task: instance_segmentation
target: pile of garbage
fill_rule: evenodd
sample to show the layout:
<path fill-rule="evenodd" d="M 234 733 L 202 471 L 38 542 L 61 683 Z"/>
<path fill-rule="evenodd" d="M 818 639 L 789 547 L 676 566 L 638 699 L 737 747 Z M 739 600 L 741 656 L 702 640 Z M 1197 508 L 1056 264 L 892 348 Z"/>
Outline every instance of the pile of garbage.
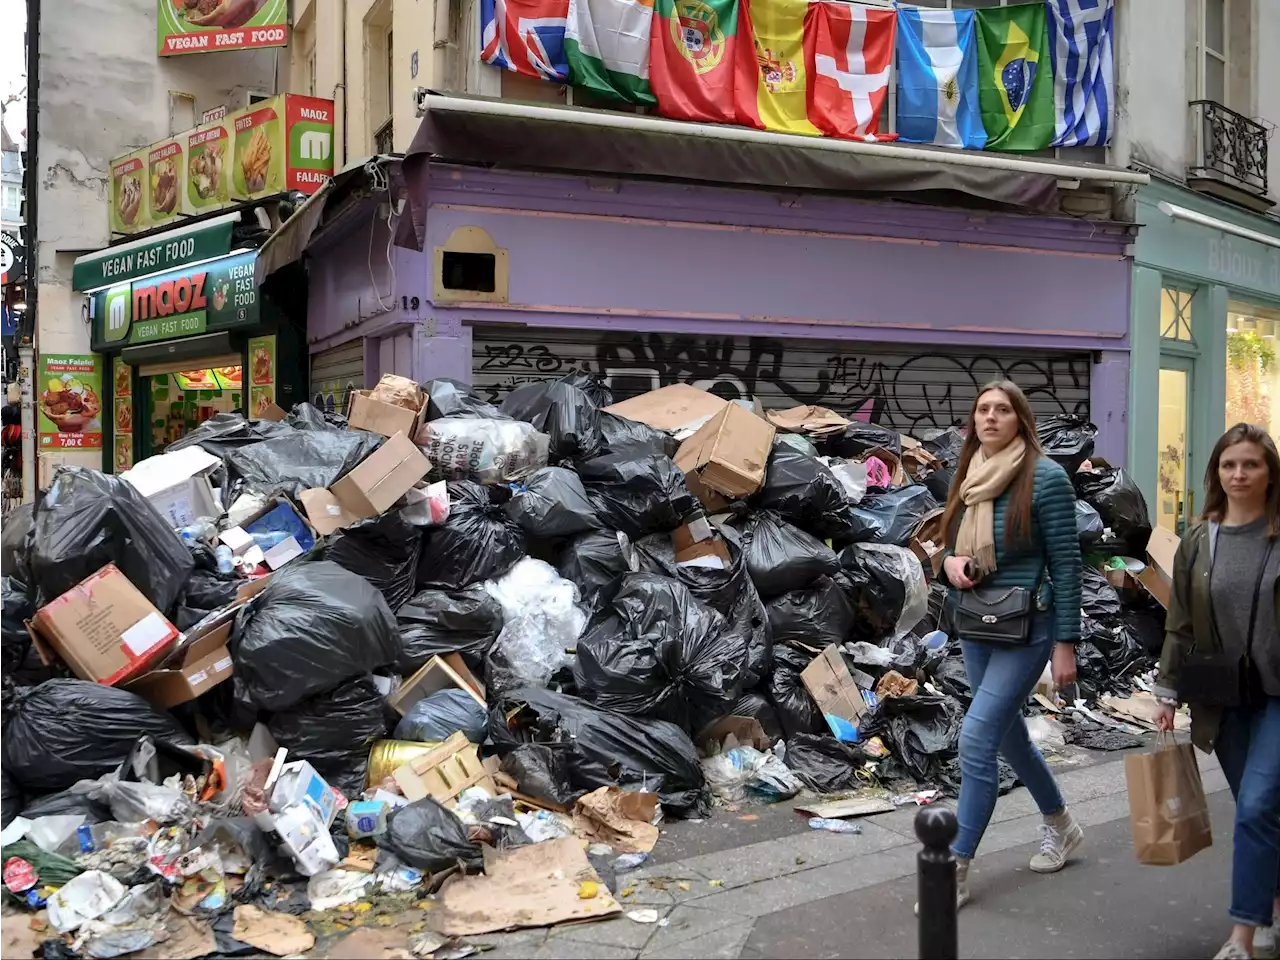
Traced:
<path fill-rule="evenodd" d="M 643 862 L 664 818 L 706 817 L 713 804 L 845 792 L 873 782 L 918 801 L 958 789 L 957 739 L 970 693 L 957 645 L 939 629 L 940 514 L 964 438 L 956 428 L 908 437 L 813 406 L 768 413 L 679 384 L 615 404 L 600 380 L 579 374 L 522 386 L 495 407 L 452 380 L 418 383 L 392 375 L 354 397 L 346 419 L 303 404 L 258 420 L 222 413 L 121 477 L 64 467 L 38 502 L 7 517 L 3 533 L 3 879 L 11 901 L 48 912 L 49 938 L 86 957 L 120 956 L 174 936 L 174 916 L 198 920 L 212 952 L 281 943 L 280 915 L 322 911 L 373 896 L 440 897 L 428 923 L 438 938 L 617 914 L 612 877 Z M 1076 475 L 1081 538 L 1090 556 L 1078 693 L 1063 700 L 1038 693 L 1033 712 L 1069 710 L 1139 686 L 1160 636 L 1159 569 L 1140 587 L 1151 528 L 1141 496 L 1125 474 L 1091 458 L 1094 428 L 1066 416 L 1041 424 L 1047 450 Z M 547 874 L 536 906 L 522 901 L 512 877 Z M 284 953 L 308 950 L 306 924 L 284 937 Z M 287 910 L 279 898 L 291 883 L 302 892 Z"/>

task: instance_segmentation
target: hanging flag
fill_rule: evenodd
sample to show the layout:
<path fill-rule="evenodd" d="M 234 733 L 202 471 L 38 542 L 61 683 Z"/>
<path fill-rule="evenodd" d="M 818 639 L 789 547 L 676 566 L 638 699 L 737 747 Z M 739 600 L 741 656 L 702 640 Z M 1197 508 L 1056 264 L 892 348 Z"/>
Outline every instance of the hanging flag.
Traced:
<path fill-rule="evenodd" d="M 692 121 L 734 123 L 734 60 L 739 22 L 739 0 L 655 0 L 655 16 L 651 38 L 650 83 L 658 102 L 658 111 L 662 116 Z"/>
<path fill-rule="evenodd" d="M 758 0 L 754 5 L 748 0 L 740 0 L 739 43 L 737 49 L 734 91 L 738 124 L 761 129 L 798 134 L 819 135 L 820 131 L 808 118 L 807 90 L 804 47 L 804 32 L 808 0 Z"/>
<path fill-rule="evenodd" d="M 898 7 L 897 131 L 899 140 L 981 150 L 987 141 L 979 106 L 974 10 L 934 10 Z"/>
<path fill-rule="evenodd" d="M 988 135 L 987 149 L 1006 151 L 1034 151 L 1046 149 L 1054 138 L 1053 81 L 1049 55 L 1045 2 L 976 10 L 979 72 L 979 98 L 983 124 Z"/>
<path fill-rule="evenodd" d="M 569 0 L 481 0 L 481 61 L 512 71 L 561 83 L 568 83 L 569 69 L 565 51 L 565 35 Z"/>
<path fill-rule="evenodd" d="M 1113 28 L 1114 10 L 1113 0 L 1049 0 L 1049 44 L 1054 82 L 1054 116 L 1055 134 L 1051 146 L 1100 146 L 1110 143 L 1114 98 Z"/>
<path fill-rule="evenodd" d="M 874 9 L 831 0 L 817 0 L 810 4 L 806 17 L 804 37 L 806 69 L 810 78 L 808 90 L 808 116 L 815 126 L 827 136 L 864 140 L 893 140 L 895 135 L 879 132 L 879 116 L 886 98 L 896 30 L 896 15 L 892 9 Z"/>
<path fill-rule="evenodd" d="M 653 0 L 569 0 L 565 44 L 572 86 L 586 89 L 600 95 L 628 103 L 652 105 L 657 103 L 649 83 L 650 44 L 653 19 Z"/>

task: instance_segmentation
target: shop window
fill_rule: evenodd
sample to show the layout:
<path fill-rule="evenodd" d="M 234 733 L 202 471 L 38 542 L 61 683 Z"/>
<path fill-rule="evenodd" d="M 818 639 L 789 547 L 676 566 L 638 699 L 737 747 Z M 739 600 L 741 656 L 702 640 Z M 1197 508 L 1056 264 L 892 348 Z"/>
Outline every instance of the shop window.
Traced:
<path fill-rule="evenodd" d="M 1228 426 L 1241 421 L 1257 424 L 1274 434 L 1280 427 L 1280 364 L 1277 359 L 1276 338 L 1280 330 L 1280 311 L 1246 303 L 1232 301 L 1228 306 L 1227 331 L 1226 422 Z"/>
<path fill-rule="evenodd" d="M 1167 287 L 1162 290 L 1160 322 L 1162 339 L 1193 343 L 1192 326 L 1192 304 L 1193 294 L 1189 291 Z"/>

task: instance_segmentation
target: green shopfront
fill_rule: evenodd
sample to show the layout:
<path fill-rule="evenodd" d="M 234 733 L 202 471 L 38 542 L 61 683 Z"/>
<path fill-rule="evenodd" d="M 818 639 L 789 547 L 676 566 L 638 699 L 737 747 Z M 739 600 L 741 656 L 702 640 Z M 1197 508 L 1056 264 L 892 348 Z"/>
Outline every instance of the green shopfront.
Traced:
<path fill-rule="evenodd" d="M 305 312 L 300 323 L 286 291 L 273 279 L 262 289 L 255 278 L 256 251 L 236 246 L 237 212 L 85 255 L 76 261 L 72 284 L 88 296 L 92 351 L 103 356 L 103 468 L 110 472 L 124 471 L 137 461 L 160 452 L 199 423 L 221 412 L 239 411 L 257 416 L 275 405 L 287 407 L 305 395 Z"/>
<path fill-rule="evenodd" d="M 1213 445 L 1226 427 L 1244 419 L 1280 433 L 1280 222 L 1169 184 L 1154 182 L 1138 191 L 1136 220 L 1142 224 L 1136 245 L 1132 291 L 1131 369 L 1128 462 L 1153 511 L 1152 522 L 1179 534 L 1203 505 L 1203 474 Z"/>

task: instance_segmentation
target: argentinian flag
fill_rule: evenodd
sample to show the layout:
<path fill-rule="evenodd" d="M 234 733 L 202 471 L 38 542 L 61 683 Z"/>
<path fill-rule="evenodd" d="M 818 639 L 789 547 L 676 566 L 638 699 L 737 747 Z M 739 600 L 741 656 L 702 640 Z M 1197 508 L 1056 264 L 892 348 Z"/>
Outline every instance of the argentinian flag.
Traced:
<path fill-rule="evenodd" d="M 981 150 L 987 139 L 979 108 L 975 17 L 974 10 L 935 10 L 901 6 L 897 8 L 898 28 L 897 57 L 897 133 L 900 141 L 931 144 Z"/>

